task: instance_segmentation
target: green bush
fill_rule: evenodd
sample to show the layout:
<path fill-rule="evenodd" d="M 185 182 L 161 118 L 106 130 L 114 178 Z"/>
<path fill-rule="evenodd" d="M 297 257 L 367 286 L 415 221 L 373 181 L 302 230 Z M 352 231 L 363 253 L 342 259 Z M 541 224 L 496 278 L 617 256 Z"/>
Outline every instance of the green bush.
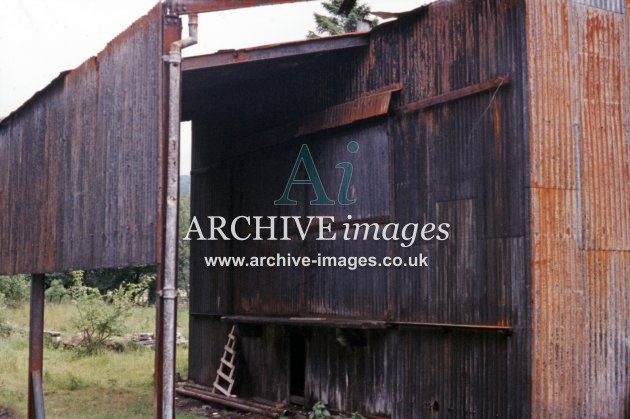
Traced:
<path fill-rule="evenodd" d="M 69 296 L 69 292 L 64 286 L 62 280 L 58 279 L 54 279 L 49 287 L 45 292 L 45 298 L 50 302 L 54 302 L 61 303 L 65 297 Z"/>
<path fill-rule="evenodd" d="M 113 336 L 119 335 L 124 332 L 124 318 L 130 313 L 131 305 L 129 297 L 121 287 L 103 297 L 95 287 L 76 286 L 72 289 L 78 314 L 73 320 L 73 325 L 82 334 L 81 350 L 87 355 L 98 353 L 104 348 L 107 341 Z"/>
<path fill-rule="evenodd" d="M 151 287 L 154 285 L 157 275 L 154 273 L 142 273 L 139 277 L 139 283 L 129 283 L 123 282 L 121 286 L 123 287 L 125 293 L 133 304 L 140 306 L 148 306 L 150 299 L 149 295 Z"/>
<path fill-rule="evenodd" d="M 12 330 L 7 321 L 7 315 L 4 301 L 5 299 L 4 295 L 0 293 L 0 337 L 6 337 L 10 335 Z"/>
<path fill-rule="evenodd" d="M 15 275 L 11 276 L 0 276 L 0 294 L 4 294 L 6 306 L 17 307 L 27 300 L 29 296 L 30 284 L 30 279 L 28 275 Z"/>

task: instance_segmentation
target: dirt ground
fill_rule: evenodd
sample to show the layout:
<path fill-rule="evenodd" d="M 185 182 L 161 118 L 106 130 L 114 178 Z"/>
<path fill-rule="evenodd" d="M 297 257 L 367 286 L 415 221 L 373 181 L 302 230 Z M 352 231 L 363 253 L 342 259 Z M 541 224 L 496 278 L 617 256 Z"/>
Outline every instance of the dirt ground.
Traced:
<path fill-rule="evenodd" d="M 13 419 L 17 417 L 14 412 L 8 409 L 0 407 L 0 419 Z"/>
<path fill-rule="evenodd" d="M 208 417 L 224 419 L 240 419 L 244 418 L 253 419 L 269 419 L 267 417 L 251 413 L 238 412 L 221 406 L 178 395 L 175 400 L 177 409 L 186 411 L 200 417 Z M 308 418 L 308 413 L 296 406 L 292 406 L 291 412 L 286 416 L 295 419 L 304 419 Z"/>
<path fill-rule="evenodd" d="M 200 401 L 196 399 L 179 396 L 175 396 L 176 409 L 187 412 L 200 417 L 207 417 L 223 419 L 241 419 L 246 418 L 251 419 L 268 418 L 256 414 L 233 411 L 219 406 Z M 17 415 L 9 409 L 0 407 L 0 419 L 16 419 Z M 307 416 L 297 415 L 299 416 L 289 415 L 289 417 L 298 418 Z"/>
<path fill-rule="evenodd" d="M 225 419 L 239 419 L 246 418 L 253 419 L 264 418 L 261 416 L 249 413 L 244 413 L 228 410 L 219 406 L 207 403 L 199 400 L 178 395 L 175 399 L 176 407 L 179 410 L 183 410 L 201 417 L 209 417 Z"/>

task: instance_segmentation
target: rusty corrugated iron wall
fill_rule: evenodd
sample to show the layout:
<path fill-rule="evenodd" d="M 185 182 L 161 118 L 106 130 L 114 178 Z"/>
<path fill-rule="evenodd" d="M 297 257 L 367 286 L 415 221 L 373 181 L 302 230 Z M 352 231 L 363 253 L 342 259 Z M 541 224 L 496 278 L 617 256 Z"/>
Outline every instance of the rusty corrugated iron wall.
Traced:
<path fill-rule="evenodd" d="M 338 346 L 336 331 L 322 327 L 294 329 L 268 324 L 242 339 L 242 393 L 280 400 L 287 399 L 291 340 L 297 333 L 306 341 L 306 397 L 338 408 L 401 418 L 478 415 L 486 417 L 625 417 L 630 413 L 628 382 L 630 315 L 630 88 L 628 0 L 465 0 L 439 2 L 371 32 L 368 47 L 295 62 L 250 64 L 185 74 L 185 109 L 194 126 L 193 212 L 199 215 L 273 214 L 278 215 L 320 214 L 312 207 L 274 209 L 267 198 L 279 195 L 284 177 L 300 143 L 309 143 L 320 161 L 339 161 L 336 151 L 347 140 L 360 138 L 368 147 L 388 143 L 386 156 L 368 162 L 378 174 L 353 179 L 362 202 L 355 212 L 401 223 L 422 220 L 448 221 L 455 227 L 449 242 L 421 243 L 406 250 L 377 243 L 319 243 L 311 239 L 299 244 L 257 243 L 253 245 L 193 242 L 191 316 L 191 379 L 211 383 L 224 342 L 213 342 L 209 335 L 228 332 L 218 316 L 231 314 L 255 316 L 323 316 L 391 321 L 503 324 L 513 328 L 511 337 L 489 333 L 436 333 L 435 329 L 396 328 L 364 332 L 365 346 L 349 351 Z M 375 269 L 368 274 L 331 269 L 256 270 L 205 269 L 201 255 L 258 255 L 288 251 L 294 254 L 430 254 L 434 262 L 427 271 Z M 392 84 L 401 84 L 401 92 L 393 95 L 389 116 L 309 136 L 252 153 L 239 148 L 239 138 L 251 138 L 274 127 Z M 510 76 L 505 85 L 417 111 L 405 112 L 411 105 L 503 76 Z M 223 81 L 203 84 L 211 74 Z M 214 105 L 203 97 L 221 98 Z M 226 151 L 232 159 L 220 160 Z"/>
<path fill-rule="evenodd" d="M 0 207 L 4 211 L 0 221 L 0 274 L 64 271 L 70 269 L 108 267 L 145 263 L 156 263 L 158 226 L 159 196 L 162 169 L 159 163 L 161 158 L 160 141 L 163 130 L 160 103 L 163 94 L 162 31 L 163 6 L 158 5 L 108 44 L 104 50 L 72 71 L 61 75 L 0 124 Z"/>
<path fill-rule="evenodd" d="M 477 1 L 446 1 L 432 4 L 422 19 L 400 19 L 398 43 L 384 35 L 375 42 L 385 53 L 384 59 L 375 59 L 375 68 L 388 65 L 400 69 L 402 86 L 400 106 L 484 82 L 505 74 L 510 76 L 510 82 L 477 95 L 470 95 L 417 112 L 399 116 L 389 123 L 392 131 L 396 193 L 396 221 L 404 222 L 421 219 L 450 222 L 453 233 L 448 241 L 422 244 L 416 250 L 432 255 L 432 267 L 429 271 L 396 270 L 396 309 L 401 320 L 511 325 L 513 332 L 511 337 L 488 333 L 440 334 L 430 330 L 400 330 L 397 337 L 390 342 L 388 362 L 394 362 L 395 370 L 391 378 L 392 418 L 457 417 L 528 417 L 530 407 L 519 399 L 529 394 L 529 362 L 526 358 L 530 339 L 528 323 L 529 301 L 527 294 L 527 220 L 529 212 L 527 192 L 527 128 L 523 122 L 527 109 L 523 105 L 527 82 L 522 35 L 525 29 L 524 3 L 518 1 L 481 0 Z"/>
<path fill-rule="evenodd" d="M 300 334 L 306 343 L 306 397 L 343 410 L 405 418 L 478 415 L 482 417 L 527 417 L 529 410 L 529 310 L 527 243 L 529 212 L 527 183 L 528 143 L 526 118 L 525 3 L 519 1 L 483 0 L 439 2 L 371 32 L 369 46 L 307 58 L 184 72 L 184 114 L 193 120 L 192 210 L 207 231 L 206 215 L 335 215 L 339 220 L 352 213 L 353 220 L 373 218 L 382 223 L 450 222 L 454 227 L 450 241 L 417 243 L 407 249 L 385 241 L 323 242 L 309 236 L 305 241 L 193 242 L 191 250 L 191 327 L 190 378 L 211 385 L 224 342 L 213 337 L 228 333 L 220 315 L 337 317 L 369 320 L 501 325 L 513 327 L 514 335 L 480 331 L 444 333 L 442 329 L 394 328 L 365 331 L 366 346 L 350 348 L 340 347 L 336 329 L 323 327 L 288 329 L 280 325 L 259 326 L 258 332 L 242 337 L 238 394 L 281 400 L 288 399 L 291 339 Z M 309 206 L 313 191 L 295 191 L 301 205 L 294 207 L 274 207 L 272 199 L 280 196 L 301 143 L 309 144 L 327 185 L 339 181 L 333 165 L 349 156 L 342 151 L 350 140 L 359 141 L 364 154 L 354 163 L 357 203 L 350 208 Z M 268 130 L 400 82 L 403 90 L 393 95 L 389 114 L 347 127 L 316 133 L 259 150 L 239 149 L 242 138 L 264 139 Z M 208 269 L 202 256 L 286 254 L 299 255 L 400 255 L 405 257 L 423 252 L 432 258 L 429 268 L 349 270 L 344 268 Z M 511 79 L 504 85 L 416 112 L 402 112 L 402 106 L 498 78 L 507 73 Z"/>
<path fill-rule="evenodd" d="M 531 221 L 532 317 L 532 417 L 626 417 L 630 412 L 630 346 L 630 116 L 630 81 L 628 5 L 622 0 L 529 0 L 527 4 L 529 93 L 531 134 L 530 139 L 531 161 L 530 167 L 532 212 Z"/>

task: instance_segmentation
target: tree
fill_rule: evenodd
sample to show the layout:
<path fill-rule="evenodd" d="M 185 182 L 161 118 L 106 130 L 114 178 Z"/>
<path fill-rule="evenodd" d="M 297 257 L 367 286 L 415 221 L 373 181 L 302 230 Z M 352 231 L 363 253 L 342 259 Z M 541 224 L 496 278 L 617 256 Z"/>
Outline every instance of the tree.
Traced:
<path fill-rule="evenodd" d="M 156 268 L 154 265 L 145 265 L 143 266 L 133 266 L 117 268 L 105 268 L 85 271 L 82 281 L 87 286 L 97 288 L 102 294 L 116 289 L 122 284 L 146 284 L 147 287 L 153 287 L 153 281 L 146 281 L 147 277 L 155 278 Z"/>
<path fill-rule="evenodd" d="M 346 14 L 341 8 L 345 0 L 331 0 L 329 1 L 323 1 L 322 5 L 329 14 L 325 15 L 314 13 L 316 25 L 316 31 L 309 31 L 306 38 L 315 38 L 321 35 L 337 35 L 345 33 L 356 32 L 358 23 L 370 14 L 370 7 L 364 3 L 357 4 Z M 378 24 L 377 20 L 370 21 L 370 28 L 374 27 Z"/>
<path fill-rule="evenodd" d="M 45 297 L 49 302 L 53 302 L 60 303 L 71 293 L 67 290 L 60 279 L 54 279 L 49 287 L 45 290 Z"/>

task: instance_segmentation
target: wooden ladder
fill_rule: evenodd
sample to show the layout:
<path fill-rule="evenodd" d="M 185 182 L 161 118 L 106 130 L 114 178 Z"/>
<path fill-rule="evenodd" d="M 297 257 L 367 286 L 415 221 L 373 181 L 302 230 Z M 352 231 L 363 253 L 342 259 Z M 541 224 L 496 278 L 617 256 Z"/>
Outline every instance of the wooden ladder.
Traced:
<path fill-rule="evenodd" d="M 217 370 L 217 375 L 213 384 L 212 392 L 215 393 L 219 392 L 226 396 L 232 396 L 231 392 L 234 384 L 235 361 L 236 355 L 236 325 L 233 325 L 228 335 L 227 343 L 224 347 L 224 351 L 221 359 L 219 367 Z M 221 383 L 227 383 L 227 389 L 225 385 Z"/>

